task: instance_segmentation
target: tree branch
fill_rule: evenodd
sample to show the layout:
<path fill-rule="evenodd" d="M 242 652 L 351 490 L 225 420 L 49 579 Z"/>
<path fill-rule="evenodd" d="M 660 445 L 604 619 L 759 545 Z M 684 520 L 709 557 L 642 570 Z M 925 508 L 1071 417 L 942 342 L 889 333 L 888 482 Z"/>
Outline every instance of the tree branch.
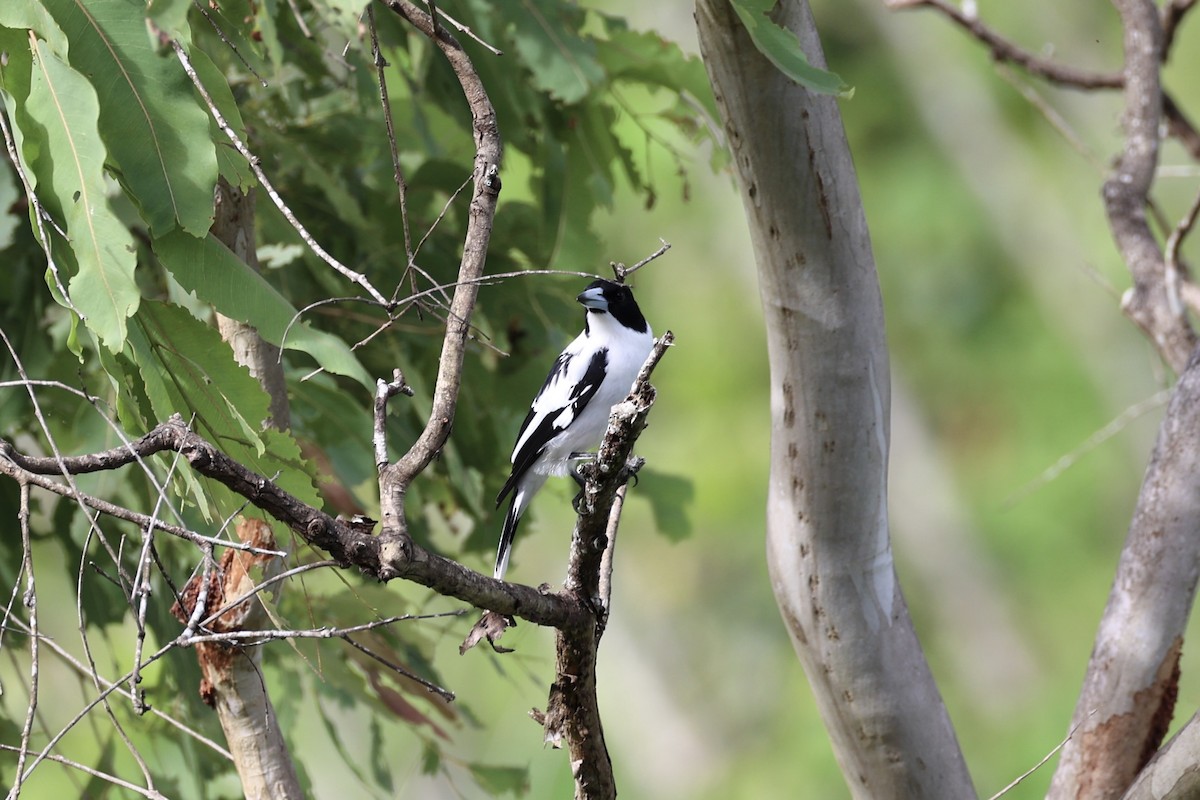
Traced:
<path fill-rule="evenodd" d="M 701 51 L 727 132 L 758 269 L 771 369 L 772 442 L 767 517 L 768 565 L 777 602 L 797 654 L 807 674 L 851 794 L 859 798 L 974 798 L 975 792 L 947 714 L 918 641 L 895 574 L 888 529 L 887 501 L 890 389 L 881 297 L 855 174 L 835 98 L 815 95 L 790 80 L 760 53 L 726 0 L 697 0 L 696 13 Z M 771 18 L 796 35 L 811 64 L 824 66 L 819 40 L 806 2 L 778 3 Z"/>
<path fill-rule="evenodd" d="M 884 0 L 884 5 L 890 9 L 903 10 L 921 7 L 929 7 L 938 11 L 988 48 L 993 60 L 1017 65 L 1029 72 L 1054 83 L 1075 88 L 1089 90 L 1122 88 L 1124 77 L 1121 72 L 1107 73 L 1084 70 L 1061 64 L 1036 56 L 1004 38 L 984 23 L 976 16 L 967 14 L 960 8 L 947 0 Z"/>
<path fill-rule="evenodd" d="M 457 282 L 446 320 L 446 328 L 434 391 L 433 406 L 426 427 L 405 455 L 398 462 L 380 468 L 380 488 L 385 546 L 390 552 L 410 547 L 404 510 L 404 498 L 408 486 L 428 465 L 445 444 L 453 424 L 460 386 L 466 341 L 478 293 L 478 280 L 483 273 L 500 187 L 498 172 L 502 149 L 494 108 L 470 59 L 455 38 L 429 14 L 407 0 L 382 0 L 393 10 L 436 44 L 448 61 L 459 81 L 472 115 L 476 151 L 473 192 Z"/>
<path fill-rule="evenodd" d="M 563 591 L 592 611 L 586 626 L 556 631 L 556 677 L 552 684 L 543 721 L 546 742 L 558 746 L 565 739 L 576 784 L 575 800 L 609 800 L 616 797 L 616 785 L 603 733 L 596 692 L 596 660 L 599 640 L 609 611 L 601 588 L 604 559 L 612 557 L 609 530 L 616 528 L 621 506 L 617 502 L 618 493 L 631 475 L 629 465 L 635 442 L 643 430 L 656 393 L 648 378 L 674 338 L 669 330 L 658 340 L 636 380 L 628 398 L 613 408 L 608 428 L 595 462 L 581 468 L 585 483 L 570 551 L 568 572 Z"/>
<path fill-rule="evenodd" d="M 1158 161 L 1159 129 L 1162 113 L 1160 74 L 1162 47 L 1162 31 L 1156 6 L 1149 0 L 1114 0 L 1124 25 L 1125 75 L 1124 148 L 1112 173 L 1102 188 L 1105 208 L 1116 244 L 1133 278 L 1133 285 L 1122 298 L 1122 309 L 1151 338 L 1163 359 L 1178 373 L 1182 371 L 1196 343 L 1196 336 L 1182 310 L 1173 309 L 1166 287 L 1164 255 L 1146 219 L 1146 208 Z"/>
<path fill-rule="evenodd" d="M 1196 349 L 1179 379 L 1162 423 L 1138 499 L 1072 722 L 1080 729 L 1063 750 L 1048 798 L 1111 797 L 1122 795 L 1159 746 L 1170 722 L 1177 693 L 1180 651 L 1200 572 L 1200 542 L 1194 533 L 1200 528 L 1200 498 L 1195 489 L 1195 476 L 1200 475 L 1200 348 Z"/>
<path fill-rule="evenodd" d="M 1161 748 L 1139 774 L 1128 791 L 1124 793 L 1123 800 L 1189 800 L 1200 795 L 1200 729 L 1200 712 L 1191 718 L 1170 741 Z"/>
<path fill-rule="evenodd" d="M 402 577 L 478 607 L 521 618 L 549 627 L 581 626 L 591 613 L 569 597 L 518 584 L 498 581 L 422 548 L 410 539 L 403 546 L 394 538 L 373 536 L 300 501 L 268 479 L 248 469 L 187 428 L 182 418 L 176 415 L 129 445 L 90 455 L 67 457 L 34 457 L 21 454 L 8 442 L 0 438 L 0 471 L 19 478 L 21 471 L 36 476 L 85 473 L 118 468 L 163 451 L 179 452 L 196 472 L 218 481 L 287 526 L 308 543 L 330 554 L 341 566 L 353 566 L 382 582 Z M 78 497 L 75 491 L 62 491 L 67 496 Z M 234 543 L 216 542 L 221 545 L 235 547 Z"/>

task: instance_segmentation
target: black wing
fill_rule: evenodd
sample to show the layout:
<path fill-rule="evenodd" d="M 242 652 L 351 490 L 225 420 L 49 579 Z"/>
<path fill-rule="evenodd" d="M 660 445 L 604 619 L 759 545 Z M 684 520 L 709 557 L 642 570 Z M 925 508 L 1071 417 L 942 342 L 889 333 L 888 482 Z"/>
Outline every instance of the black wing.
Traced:
<path fill-rule="evenodd" d="M 513 471 L 497 497 L 497 506 L 513 490 L 520 479 L 532 466 L 551 441 L 571 424 L 586 407 L 598 390 L 606 374 L 608 358 L 606 347 L 596 351 L 585 363 L 573 353 L 565 350 L 557 359 L 542 388 L 535 398 L 518 434 L 517 443 L 512 456 Z"/>

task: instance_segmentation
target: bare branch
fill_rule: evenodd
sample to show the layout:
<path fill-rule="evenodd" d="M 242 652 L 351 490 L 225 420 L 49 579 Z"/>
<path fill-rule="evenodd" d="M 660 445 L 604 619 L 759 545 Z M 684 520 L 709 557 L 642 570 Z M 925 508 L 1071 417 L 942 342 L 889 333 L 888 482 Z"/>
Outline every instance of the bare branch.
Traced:
<path fill-rule="evenodd" d="M 303 503 L 266 478 L 251 471 L 187 428 L 178 414 L 128 446 L 96 454 L 55 459 L 30 457 L 17 453 L 7 441 L 0 440 L 0 472 L 17 476 L 14 466 L 29 472 L 31 483 L 41 486 L 40 471 L 94 472 L 100 469 L 112 469 L 162 451 L 180 452 L 194 470 L 228 487 L 290 528 L 306 542 L 329 553 L 341 565 L 354 567 L 383 581 L 402 577 L 476 606 L 527 619 L 537 624 L 558 627 L 579 626 L 587 613 L 573 598 L 522 585 L 498 581 L 429 551 L 404 536 L 375 536 Z M 195 536 L 196 544 L 210 548 L 215 545 L 261 554 L 279 554 L 271 549 L 242 546 L 222 540 Z M 134 514 L 90 497 L 86 502 L 103 513 Z M 82 493 L 62 491 L 70 496 L 87 498 Z M 149 517 L 134 515 L 141 522 L 149 522 Z M 59 485 L 49 480 L 51 490 Z M 159 522 L 158 530 L 168 530 Z"/>
<path fill-rule="evenodd" d="M 171 725 L 186 735 L 209 748 L 227 760 L 232 760 L 232 754 L 219 744 L 190 727 L 154 707 L 150 707 L 149 712 Z M 65 663 L 84 676 L 92 677 L 89 668 L 53 639 L 41 636 L 42 644 L 53 652 Z M 99 681 L 104 690 L 113 691 L 132 701 L 132 694 L 117 683 L 100 676 Z M 12 624 L 14 629 L 27 635 L 31 633 L 30 628 L 20 620 L 13 619 Z M 127 682 L 133 671 L 121 679 L 122 683 Z M 143 667 L 154 659 L 146 659 L 139 667 Z"/>
<path fill-rule="evenodd" d="M 136 785 L 112 775 L 59 755 L 49 754 L 45 759 L 68 766 L 89 775 L 153 800 L 168 800 L 167 796 L 151 788 L 144 788 Z M 21 749 L 5 744 L 0 744 L 0 750 L 19 753 Z"/>
<path fill-rule="evenodd" d="M 314 238 L 286 204 L 262 169 L 260 159 L 251 152 L 245 143 L 223 116 L 197 74 L 183 46 L 177 41 L 171 39 L 171 45 L 189 78 L 203 99 L 217 125 L 247 162 L 268 196 L 314 254 L 343 276 L 362 287 L 380 306 L 387 307 L 388 302 L 364 275 L 347 267 L 326 251 Z"/>
<path fill-rule="evenodd" d="M 393 371 L 393 380 L 389 382 L 378 379 L 374 408 L 373 444 L 377 469 L 382 470 L 390 463 L 387 452 L 386 419 L 387 404 L 390 398 L 398 394 L 413 395 L 413 390 L 405 381 L 401 370 L 397 369 Z"/>
<path fill-rule="evenodd" d="M 1106 73 L 1089 71 L 1059 64 L 1034 55 L 1002 37 L 975 16 L 966 14 L 958 7 L 947 0 L 883 0 L 886 7 L 897 10 L 927 7 L 937 10 L 987 47 L 994 60 L 1018 65 L 1031 73 L 1057 84 L 1086 90 L 1122 88 L 1124 76 L 1120 72 Z"/>
<path fill-rule="evenodd" d="M 1123 21 L 1126 63 L 1125 72 L 1124 150 L 1103 189 L 1105 208 L 1116 244 L 1133 278 L 1133 285 L 1122 299 L 1122 309 L 1151 338 L 1163 359 L 1178 373 L 1183 370 L 1196 343 L 1196 335 L 1181 309 L 1173 309 L 1166 289 L 1164 256 L 1147 221 L 1146 208 L 1158 160 L 1162 97 L 1159 71 L 1161 66 L 1162 32 L 1156 7 L 1150 0 L 1115 0 Z"/>
<path fill-rule="evenodd" d="M 384 69 L 388 65 L 382 54 L 379 43 L 374 6 L 371 2 L 367 7 L 368 27 L 371 39 L 372 58 L 376 71 L 387 139 L 393 166 L 393 177 L 397 188 L 406 261 L 406 273 L 413 261 L 414 255 L 412 246 L 407 205 L 408 188 L 400 161 L 394 126 L 390 101 Z"/>
<path fill-rule="evenodd" d="M 1197 0 L 1169 0 L 1164 5 L 1161 12 L 1163 33 L 1163 62 L 1167 60 L 1174 44 L 1176 32 L 1184 17 L 1195 5 Z"/>
<path fill-rule="evenodd" d="M 1079 797 L 1080 786 L 1089 786 L 1089 796 L 1115 797 L 1123 794 L 1159 746 L 1171 719 L 1178 686 L 1180 649 L 1200 574 L 1200 542 L 1194 534 L 1200 524 L 1200 497 L 1195 490 L 1194 479 L 1200 472 L 1200 348 L 1196 349 L 1181 375 L 1159 430 L 1090 659 L 1072 722 L 1081 726 L 1077 735 L 1064 747 L 1048 796 L 1054 800 Z M 1137 640 L 1136 652 L 1130 652 L 1129 641 Z"/>
<path fill-rule="evenodd" d="M 607 556 L 610 562 L 623 495 L 620 491 L 631 474 L 628 469 L 634 445 L 643 429 L 656 394 L 649 382 L 650 374 L 675 339 L 669 330 L 656 343 L 634 383 L 628 398 L 613 408 L 608 428 L 595 462 L 580 468 L 586 482 L 573 536 L 564 591 L 591 610 L 586 627 L 559 629 L 556 635 L 556 677 L 552 684 L 543 721 L 546 742 L 558 746 L 565 739 L 575 780 L 577 800 L 606 800 L 616 797 L 616 785 L 604 737 L 596 694 L 596 655 L 607 614 L 606 599 L 607 581 L 602 563 Z M 610 528 L 615 534 L 609 539 Z"/>
<path fill-rule="evenodd" d="M 432 11 L 436 10 L 437 16 L 449 23 L 457 30 L 478 43 L 494 55 L 499 56 L 503 55 L 503 52 L 482 39 L 469 27 L 458 21 L 446 13 L 444 9 L 437 9 L 431 1 L 428 5 Z"/>
<path fill-rule="evenodd" d="M 29 507 L 30 493 L 28 481 L 20 481 L 20 506 L 18 514 L 21 531 L 22 551 L 22 571 L 26 579 L 26 588 L 23 598 L 23 603 L 29 611 L 29 629 L 31 633 L 30 682 L 26 716 L 22 728 L 14 781 L 9 796 L 14 798 L 19 796 L 25 775 L 25 766 L 29 753 L 31 733 L 39 698 L 40 639 L 37 609 L 37 598 L 29 523 Z"/>
<path fill-rule="evenodd" d="M 1195 766 L 1200 762 L 1200 714 L 1196 714 L 1181 728 L 1179 732 L 1156 753 L 1123 796 L 1123 800 L 1189 800 L 1196 797 L 1200 789 L 1200 777 Z"/>
<path fill-rule="evenodd" d="M 409 544 L 404 509 L 404 496 L 411 481 L 426 468 L 445 443 L 454 420 L 470 323 L 478 292 L 476 281 L 483 273 L 500 187 L 498 173 L 502 150 L 495 112 L 473 64 L 459 43 L 427 13 L 407 0 L 386 0 L 388 6 L 435 43 L 449 63 L 459 81 L 472 115 L 475 149 L 474 185 L 457 284 L 446 319 L 446 328 L 435 386 L 431 413 L 423 432 L 399 461 L 384 468 L 379 476 L 384 531 L 385 549 L 393 544 L 401 551 Z"/>
<path fill-rule="evenodd" d="M 660 238 L 661 246 L 654 252 L 631 267 L 627 267 L 623 264 L 616 262 L 611 264 L 617 283 L 624 283 L 627 277 L 659 257 L 663 255 L 671 248 L 671 244 L 665 240 Z"/>
<path fill-rule="evenodd" d="M 1066 737 L 1062 740 L 1053 748 L 1036 764 L 1024 773 L 1019 776 L 998 792 L 990 797 L 989 800 L 999 800 L 1031 776 L 1057 754 L 1067 743 L 1073 736 L 1078 728 L 1078 724 L 1071 728 Z"/>

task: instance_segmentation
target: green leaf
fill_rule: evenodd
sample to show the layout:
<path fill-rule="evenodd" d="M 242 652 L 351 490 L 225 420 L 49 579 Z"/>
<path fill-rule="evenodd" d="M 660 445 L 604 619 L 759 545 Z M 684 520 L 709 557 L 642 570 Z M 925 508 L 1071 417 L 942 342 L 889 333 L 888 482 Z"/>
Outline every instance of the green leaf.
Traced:
<path fill-rule="evenodd" d="M 815 92 L 836 95 L 847 98 L 853 96 L 853 88 L 844 83 L 840 77 L 831 72 L 812 66 L 805 55 L 795 34 L 780 26 L 766 16 L 775 7 L 775 0 L 730 0 L 735 12 L 750 35 L 757 49 L 788 77 L 797 83 Z"/>
<path fill-rule="evenodd" d="M 175 59 L 159 53 L 146 29 L 145 4 L 136 0 L 40 0 L 71 39 L 69 62 L 80 72 L 91 77 L 101 105 L 100 131 L 120 172 L 120 179 L 154 235 L 165 234 L 178 224 L 188 231 L 200 235 L 210 227 L 217 165 L 206 112 L 196 102 L 190 82 Z"/>
<path fill-rule="evenodd" d="M 244 122 L 226 77 L 199 46 L 188 47 L 189 58 L 202 84 L 227 123 L 243 141 L 247 140 Z M 226 181 L 244 191 L 256 185 L 257 179 L 246 160 L 218 126 L 215 119 L 209 118 L 210 135 L 217 144 L 216 151 L 219 173 Z"/>
<path fill-rule="evenodd" d="M 510 6 L 515 50 L 520 60 L 531 72 L 535 87 L 568 104 L 576 103 L 605 80 L 605 74 L 595 57 L 595 41 L 577 34 L 584 13 L 573 6 L 549 0 L 522 0 Z"/>
<path fill-rule="evenodd" d="M 644 467 L 639 474 L 639 484 L 637 488 L 637 494 L 648 499 L 651 505 L 657 531 L 671 541 L 679 541 L 690 536 L 692 528 L 686 512 L 694 499 L 694 484 L 690 479 L 680 476 L 661 472 Z"/>
<path fill-rule="evenodd" d="M 528 793 L 530 787 L 528 769 L 519 767 L 498 766 L 473 763 L 468 763 L 467 767 L 475 780 L 484 791 L 490 796 L 499 796 L 503 794 L 510 794 L 515 797 L 520 797 Z"/>
<path fill-rule="evenodd" d="M 91 329 L 114 353 L 122 349 L 126 335 L 126 319 L 136 311 L 141 297 L 133 278 L 136 258 L 133 238 L 108 205 L 103 167 L 107 153 L 96 128 L 99 111 L 97 97 L 89 82 L 51 52 L 41 40 L 33 40 L 34 55 L 26 113 L 38 130 L 25 130 L 26 157 L 33 163 L 42 184 L 48 183 L 56 196 L 68 204 L 62 210 L 79 272 L 69 282 L 68 293 Z M 28 153 L 35 142 L 44 150 L 34 159 Z"/>
<path fill-rule="evenodd" d="M 21 194 L 18 190 L 15 174 L 10 168 L 0 169 L 0 251 L 6 248 L 13 242 L 14 234 L 20 223 L 15 213 L 11 213 L 16 207 Z"/>
<path fill-rule="evenodd" d="M 308 353 L 327 371 L 353 378 L 373 393 L 374 382 L 346 344 L 339 338 L 312 328 L 305 322 L 295 322 L 297 310 L 258 273 L 233 254 L 212 235 L 198 239 L 180 231 L 174 231 L 153 241 L 153 249 L 164 265 L 182 286 L 213 306 L 224 315 L 254 326 L 265 340 L 275 345 Z"/>
<path fill-rule="evenodd" d="M 145 391 L 157 419 L 163 420 L 179 412 L 199 433 L 233 459 L 276 483 L 305 503 L 320 506 L 320 501 L 296 442 L 290 434 L 272 430 L 260 431 L 261 423 L 268 415 L 268 397 L 247 370 L 234 361 L 230 348 L 211 327 L 199 321 L 179 307 L 151 301 L 143 303 L 130 330 L 131 349 L 145 383 Z M 245 501 L 210 481 L 204 482 L 204 494 L 197 494 L 198 483 L 189 479 L 190 489 L 203 510 L 211 517 L 208 499 L 215 499 L 218 512 L 225 516 L 241 508 Z"/>
<path fill-rule="evenodd" d="M 0 4 L 0 26 L 16 29 L 29 29 L 34 31 L 38 38 L 45 40 L 56 54 L 65 58 L 68 48 L 67 38 L 59 26 L 40 3 L 31 2 L 29 3 L 8 3 Z"/>

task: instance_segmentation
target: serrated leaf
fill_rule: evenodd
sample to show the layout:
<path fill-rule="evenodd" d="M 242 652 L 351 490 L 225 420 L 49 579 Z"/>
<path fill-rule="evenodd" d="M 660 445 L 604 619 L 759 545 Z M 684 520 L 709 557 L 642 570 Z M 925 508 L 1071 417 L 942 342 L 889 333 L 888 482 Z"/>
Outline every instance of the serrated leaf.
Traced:
<path fill-rule="evenodd" d="M 853 96 L 853 88 L 846 84 L 834 73 L 812 66 L 805 55 L 795 34 L 780 26 L 765 15 L 775 6 L 774 0 L 730 0 L 735 12 L 751 37 L 757 49 L 788 77 L 797 83 L 815 92 L 836 95 L 847 98 Z"/>
<path fill-rule="evenodd" d="M 45 8 L 39 3 L 10 3 L 0 4 L 0 25 L 12 29 L 29 29 L 34 31 L 38 38 L 45 40 L 53 52 L 65 59 L 68 48 L 67 37 Z"/>
<path fill-rule="evenodd" d="M 71 31 L 70 64 L 92 78 L 101 106 L 100 131 L 120 172 L 120 178 L 154 235 L 164 235 L 178 224 L 191 233 L 201 234 L 212 225 L 213 188 L 217 177 L 217 163 L 206 112 L 195 101 L 191 84 L 176 61 L 159 53 L 147 32 L 144 4 L 135 0 L 41 0 L 62 29 Z"/>
<path fill-rule="evenodd" d="M 513 27 L 512 35 L 518 57 L 531 73 L 535 87 L 568 104 L 576 103 L 605 80 L 604 71 L 595 58 L 595 42 L 576 33 L 583 12 L 572 6 L 547 0 L 522 0 L 508 10 Z"/>
<path fill-rule="evenodd" d="M 215 330 L 178 307 L 156 302 L 145 302 L 139 310 L 130 332 L 131 353 L 137 362 L 155 418 L 162 420 L 177 412 L 190 422 L 195 430 L 236 461 L 266 477 L 305 503 L 319 507 L 320 501 L 293 436 L 274 430 L 260 431 L 260 423 L 268 414 L 268 397 L 247 370 L 234 361 L 231 350 Z M 223 516 L 239 509 L 245 501 L 210 481 L 204 483 L 206 497 L 195 498 L 204 510 L 212 498 Z"/>
<path fill-rule="evenodd" d="M 137 309 L 141 295 L 133 279 L 136 260 L 134 239 L 110 208 L 107 198 L 103 168 L 107 153 L 96 128 L 99 111 L 97 97 L 90 83 L 55 55 L 43 42 L 31 36 L 33 59 L 26 113 L 39 130 L 24 130 L 24 144 L 27 149 L 35 142 L 42 150 L 38 159 L 31 159 L 43 185 L 48 181 L 53 193 L 64 201 L 71 200 L 62 211 L 79 269 L 68 285 L 68 294 L 86 320 L 86 324 L 109 349 L 117 353 L 123 346 L 127 332 L 126 321 Z"/>
<path fill-rule="evenodd" d="M 180 284 L 225 315 L 254 326 L 265 340 L 275 345 L 308 353 L 327 371 L 353 378 L 373 393 L 374 382 L 346 344 L 339 338 L 312 328 L 305 322 L 295 322 L 297 310 L 258 273 L 237 257 L 212 235 L 196 238 L 180 231 L 174 231 L 152 242 L 155 253 Z"/>
<path fill-rule="evenodd" d="M 598 58 L 612 81 L 634 81 L 654 87 L 660 87 L 676 94 L 686 93 L 702 108 L 714 125 L 720 118 L 704 65 L 698 57 L 685 55 L 676 43 L 668 41 L 656 33 L 629 30 L 622 20 L 606 18 L 609 36 L 598 52 Z"/>

